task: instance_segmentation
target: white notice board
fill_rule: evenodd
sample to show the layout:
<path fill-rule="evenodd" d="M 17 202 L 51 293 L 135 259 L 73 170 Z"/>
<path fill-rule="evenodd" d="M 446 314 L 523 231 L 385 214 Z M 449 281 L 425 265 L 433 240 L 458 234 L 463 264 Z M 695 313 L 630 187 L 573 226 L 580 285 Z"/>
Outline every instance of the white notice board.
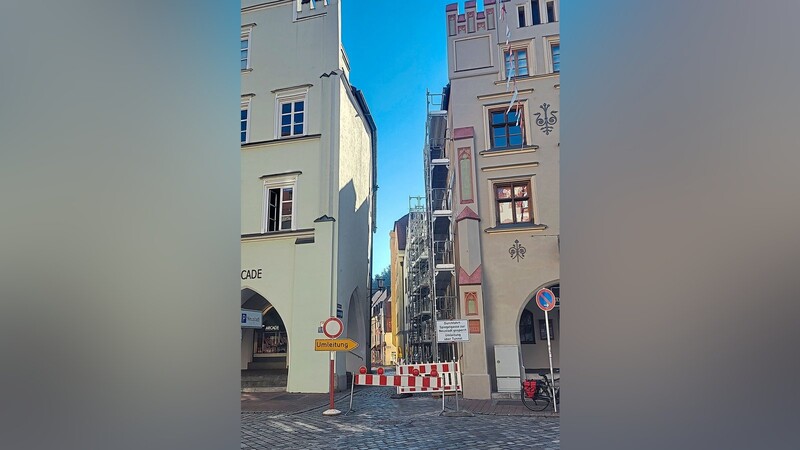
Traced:
<path fill-rule="evenodd" d="M 244 309 L 241 309 L 240 322 L 242 328 L 246 328 L 261 329 L 262 325 L 262 315 L 261 311 Z"/>
<path fill-rule="evenodd" d="M 461 342 L 469 340 L 468 324 L 467 320 L 444 320 L 442 321 L 437 321 L 437 340 L 439 343 L 448 342 Z"/>

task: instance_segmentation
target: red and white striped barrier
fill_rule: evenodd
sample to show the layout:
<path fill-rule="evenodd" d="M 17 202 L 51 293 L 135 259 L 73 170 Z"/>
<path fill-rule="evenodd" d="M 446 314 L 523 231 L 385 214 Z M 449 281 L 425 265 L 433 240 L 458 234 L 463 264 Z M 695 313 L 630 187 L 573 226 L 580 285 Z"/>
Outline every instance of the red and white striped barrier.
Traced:
<path fill-rule="evenodd" d="M 396 373 L 399 375 L 416 375 L 428 378 L 440 378 L 443 384 L 435 388 L 415 386 L 404 386 L 398 385 L 397 394 L 409 393 L 432 392 L 461 392 L 462 388 L 460 366 L 458 362 L 445 362 L 443 363 L 409 364 L 396 366 Z"/>
<path fill-rule="evenodd" d="M 439 391 L 441 391 L 442 382 L 441 378 L 407 375 L 384 375 L 356 374 L 353 381 L 354 385 L 373 386 L 393 386 L 407 388 L 429 389 Z"/>
<path fill-rule="evenodd" d="M 366 367 L 361 366 L 359 374 L 354 374 L 352 380 L 350 399 L 350 405 L 348 413 L 352 411 L 354 388 L 355 385 L 366 386 L 395 386 L 399 389 L 411 389 L 443 392 L 443 378 L 439 376 L 421 376 L 417 373 L 413 373 L 402 375 L 384 375 L 384 368 L 377 368 L 378 375 L 366 374 Z"/>

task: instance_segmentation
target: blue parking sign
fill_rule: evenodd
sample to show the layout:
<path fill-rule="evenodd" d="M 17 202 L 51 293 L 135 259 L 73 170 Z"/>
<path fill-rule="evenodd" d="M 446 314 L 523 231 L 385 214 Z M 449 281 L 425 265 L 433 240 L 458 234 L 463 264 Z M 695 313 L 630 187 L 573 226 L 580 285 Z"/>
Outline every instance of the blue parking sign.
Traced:
<path fill-rule="evenodd" d="M 556 299 L 554 293 L 550 289 L 544 288 L 538 291 L 535 298 L 537 305 L 541 310 L 545 311 L 549 311 L 554 308 L 556 303 Z"/>

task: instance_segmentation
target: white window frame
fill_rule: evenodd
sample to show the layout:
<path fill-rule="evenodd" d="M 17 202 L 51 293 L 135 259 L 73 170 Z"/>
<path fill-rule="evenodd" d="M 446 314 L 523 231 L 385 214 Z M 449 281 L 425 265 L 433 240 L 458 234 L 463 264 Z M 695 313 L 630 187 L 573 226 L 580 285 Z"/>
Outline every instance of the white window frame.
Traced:
<path fill-rule="evenodd" d="M 513 77 L 519 78 L 532 77 L 535 73 L 533 63 L 534 62 L 533 51 L 534 46 L 526 44 L 510 44 L 508 50 L 512 53 L 516 51 L 522 50 L 526 51 L 528 65 L 527 67 L 528 71 L 527 75 L 513 75 Z M 502 67 L 503 73 L 502 80 L 508 80 L 508 72 L 505 63 L 505 57 L 506 49 L 501 47 L 501 54 L 500 59 L 503 63 Z M 514 67 L 514 72 L 518 72 L 518 67 Z"/>
<path fill-rule="evenodd" d="M 540 0 L 540 4 L 542 9 L 543 14 L 541 15 L 542 23 L 555 23 L 559 22 L 560 15 L 559 6 L 559 0 Z M 547 3 L 552 2 L 553 3 L 554 17 L 555 20 L 551 22 L 548 20 L 547 13 Z"/>
<path fill-rule="evenodd" d="M 556 44 L 560 45 L 560 39 L 559 35 L 553 36 L 545 37 L 544 41 L 545 49 L 545 56 L 547 71 L 547 73 L 552 74 L 559 73 L 561 72 L 554 72 L 554 69 L 552 57 L 552 45 Z"/>
<path fill-rule="evenodd" d="M 245 110 L 247 111 L 247 117 L 245 122 L 246 126 L 245 133 L 245 140 L 241 142 L 241 129 L 240 132 L 240 143 L 245 144 L 250 142 L 250 134 L 251 128 L 250 124 L 251 120 L 251 97 L 242 97 L 241 102 L 241 107 L 240 111 Z M 240 127 L 241 125 L 241 116 L 240 118 Z"/>
<path fill-rule="evenodd" d="M 252 63 L 251 65 L 252 57 L 252 27 L 247 27 L 242 29 L 240 43 L 242 39 L 247 41 L 247 63 L 245 68 L 241 68 L 241 72 L 248 72 L 252 70 Z M 240 52 L 241 54 L 241 47 Z M 241 63 L 241 57 L 240 60 Z"/>
<path fill-rule="evenodd" d="M 283 139 L 307 135 L 309 128 L 309 114 L 308 89 L 300 91 L 293 91 L 278 93 L 276 94 L 275 111 L 275 126 L 274 133 L 275 139 Z M 303 120 L 303 129 L 301 134 L 294 134 L 294 124 L 293 120 L 294 110 L 292 112 L 291 133 L 287 136 L 281 136 L 281 115 L 282 105 L 286 103 L 293 103 L 299 101 L 304 101 Z"/>
<path fill-rule="evenodd" d="M 547 23 L 546 20 L 546 13 L 544 16 L 542 13 L 542 7 L 546 0 L 538 0 L 539 2 L 537 6 L 538 6 L 540 22 L 538 24 L 534 24 L 534 17 L 533 10 L 534 10 L 532 2 L 530 4 L 531 8 L 531 12 L 530 16 L 531 20 L 530 22 L 531 26 L 541 25 L 542 24 Z"/>
<path fill-rule="evenodd" d="M 263 187 L 262 216 L 262 221 L 261 230 L 262 234 L 283 231 L 292 231 L 296 230 L 297 218 L 297 176 L 281 176 L 279 177 L 269 177 L 264 179 Z M 269 191 L 272 189 L 282 189 L 288 187 L 292 188 L 292 207 L 291 224 L 289 229 L 280 229 L 281 219 L 278 220 L 279 230 L 273 231 L 268 231 L 269 213 Z M 279 209 L 279 214 L 283 202 L 281 197 Z"/>
<path fill-rule="evenodd" d="M 518 28 L 522 28 L 530 26 L 530 22 L 528 12 L 527 12 L 529 8 L 527 8 L 525 4 L 521 4 L 517 5 L 517 14 Z M 524 25 L 519 23 L 519 11 L 522 10 L 523 20 L 524 18 L 525 23 Z"/>

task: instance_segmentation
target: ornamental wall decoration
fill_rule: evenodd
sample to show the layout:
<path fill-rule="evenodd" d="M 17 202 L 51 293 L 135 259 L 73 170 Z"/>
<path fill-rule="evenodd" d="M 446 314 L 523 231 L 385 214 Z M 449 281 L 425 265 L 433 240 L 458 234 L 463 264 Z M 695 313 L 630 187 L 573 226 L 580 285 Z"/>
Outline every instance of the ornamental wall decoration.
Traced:
<path fill-rule="evenodd" d="M 513 245 L 509 249 L 509 253 L 511 258 L 516 260 L 518 262 L 525 257 L 526 252 L 526 248 L 520 244 L 519 240 L 515 240 Z"/>
<path fill-rule="evenodd" d="M 535 113 L 536 119 L 536 125 L 540 127 L 540 130 L 544 132 L 547 136 L 554 130 L 554 126 L 558 120 L 556 115 L 558 111 L 554 110 L 548 111 L 551 105 L 547 103 L 543 103 L 540 108 L 544 112 L 540 113 Z"/>

